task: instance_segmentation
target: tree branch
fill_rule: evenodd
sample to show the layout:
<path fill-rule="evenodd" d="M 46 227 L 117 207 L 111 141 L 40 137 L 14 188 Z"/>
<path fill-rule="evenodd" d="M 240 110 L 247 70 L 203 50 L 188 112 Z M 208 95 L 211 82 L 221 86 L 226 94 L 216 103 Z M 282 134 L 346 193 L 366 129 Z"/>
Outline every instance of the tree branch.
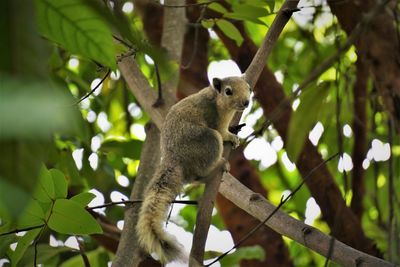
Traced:
<path fill-rule="evenodd" d="M 322 255 L 327 256 L 329 252 L 330 240 L 330 236 L 323 233 L 311 226 L 305 224 L 281 211 L 277 211 L 274 216 L 267 221 L 266 225 L 270 227 L 279 233 L 309 248 Z M 264 220 L 277 208 L 259 194 L 255 193 L 244 186 L 239 182 L 231 174 L 224 174 L 220 187 L 220 191 L 225 197 L 250 214 L 260 220 Z M 393 264 L 354 249 L 339 241 L 335 241 L 331 259 L 338 264 L 345 266 L 376 266 L 385 267 L 393 266 Z"/>
<path fill-rule="evenodd" d="M 356 64 L 356 79 L 353 90 L 354 102 L 353 104 L 354 108 L 354 114 L 352 126 L 354 134 L 354 139 L 352 156 L 354 167 L 352 171 L 352 191 L 351 208 L 360 221 L 363 213 L 363 199 L 365 192 L 364 170 L 362 164 L 366 155 L 367 145 L 367 116 L 366 112 L 367 92 L 368 70 L 364 60 L 365 55 L 358 53 L 358 58 Z"/>
<path fill-rule="evenodd" d="M 245 77 L 251 88 L 255 88 L 254 87 L 266 63 L 266 60 L 284 27 L 289 20 L 293 12 L 298 11 L 297 6 L 299 2 L 298 0 L 288 0 L 285 1 L 272 24 L 266 36 L 263 41 L 261 46 L 258 50 L 252 61 L 245 72 Z"/>

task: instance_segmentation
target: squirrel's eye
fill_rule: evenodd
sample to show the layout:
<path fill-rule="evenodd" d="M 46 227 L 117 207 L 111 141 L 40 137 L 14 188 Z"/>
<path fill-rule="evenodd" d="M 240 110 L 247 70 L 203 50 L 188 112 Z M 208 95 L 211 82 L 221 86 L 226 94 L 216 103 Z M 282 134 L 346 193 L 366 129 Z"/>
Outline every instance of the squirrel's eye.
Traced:
<path fill-rule="evenodd" d="M 232 89 L 228 87 L 228 88 L 225 89 L 225 94 L 229 96 L 231 96 L 233 94 Z"/>

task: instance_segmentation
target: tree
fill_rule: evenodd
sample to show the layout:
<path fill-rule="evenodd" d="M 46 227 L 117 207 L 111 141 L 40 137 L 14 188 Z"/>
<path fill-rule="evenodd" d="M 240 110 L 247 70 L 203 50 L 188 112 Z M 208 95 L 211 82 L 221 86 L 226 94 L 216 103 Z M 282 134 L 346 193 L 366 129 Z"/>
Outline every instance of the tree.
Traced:
<path fill-rule="evenodd" d="M 400 43 L 399 4 L 395 1 L 329 1 L 325 4 L 299 4 L 295 1 L 191 1 L 169 0 L 162 4 L 155 1 L 36 0 L 32 1 L 2 1 L 2 46 L 0 118 L 0 260 L 15 266 L 37 264 L 103 266 L 112 261 L 114 266 L 157 266 L 157 262 L 143 255 L 136 243 L 134 225 L 145 185 L 151 177 L 159 159 L 158 129 L 169 107 L 176 101 L 207 85 L 207 69 L 209 62 L 232 58 L 243 73 L 247 70 L 267 32 L 279 34 L 272 22 L 286 16 L 281 25 L 294 13 L 278 39 L 270 39 L 269 46 L 276 42 L 257 83 L 254 78 L 254 104 L 244 120 L 252 133 L 245 136 L 242 146 L 230 154 L 231 173 L 223 176 L 216 204 L 218 212 L 210 220 L 216 228 L 229 230 L 236 246 L 236 251 L 220 259 L 221 266 L 319 266 L 330 260 L 345 266 L 389 266 L 389 261 L 399 265 L 399 209 L 398 104 Z M 212 197 L 202 197 L 204 186 L 188 187 L 178 216 L 169 219 L 193 233 L 198 206 L 212 208 Z M 201 260 L 206 237 L 207 223 L 197 222 L 194 246 Z M 304 224 L 310 217 L 308 213 L 318 206 L 322 213 L 311 222 L 314 227 Z M 204 257 L 211 260 L 222 253 L 207 250 Z M 77 244 L 73 249 L 66 246 L 72 239 Z M 197 217 L 208 219 L 207 212 L 200 212 Z M 115 202 L 123 202 L 126 208 L 122 208 Z"/>

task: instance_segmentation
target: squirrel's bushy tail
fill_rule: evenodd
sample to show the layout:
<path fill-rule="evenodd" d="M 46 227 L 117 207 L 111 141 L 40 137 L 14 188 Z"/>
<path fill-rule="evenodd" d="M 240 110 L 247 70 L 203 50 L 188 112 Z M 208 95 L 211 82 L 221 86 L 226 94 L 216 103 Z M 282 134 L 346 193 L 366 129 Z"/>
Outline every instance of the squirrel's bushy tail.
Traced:
<path fill-rule="evenodd" d="M 160 169 L 153 178 L 144 194 L 138 221 L 136 227 L 137 234 L 141 247 L 149 253 L 156 253 L 159 258 L 160 262 L 165 263 L 175 260 L 184 260 L 184 255 L 182 251 L 182 246 L 177 242 L 176 238 L 170 235 L 164 231 L 163 226 L 169 206 L 179 192 L 182 186 L 183 174 L 179 167 Z"/>

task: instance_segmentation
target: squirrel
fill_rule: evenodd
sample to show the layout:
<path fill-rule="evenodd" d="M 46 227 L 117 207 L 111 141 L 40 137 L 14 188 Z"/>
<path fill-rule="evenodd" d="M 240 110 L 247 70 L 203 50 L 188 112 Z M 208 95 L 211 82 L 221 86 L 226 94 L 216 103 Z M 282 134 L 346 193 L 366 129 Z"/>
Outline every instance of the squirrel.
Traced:
<path fill-rule="evenodd" d="M 177 242 L 176 238 L 165 232 L 162 224 L 166 217 L 169 205 L 180 192 L 184 184 L 198 181 L 203 182 L 219 172 L 229 171 L 229 163 L 222 157 L 223 149 L 223 142 L 231 142 L 235 149 L 239 144 L 239 138 L 228 130 L 231 121 L 237 111 L 243 111 L 249 104 L 251 89 L 243 77 L 229 77 L 222 79 L 214 78 L 209 86 L 173 105 L 168 113 L 161 129 L 161 162 L 145 191 L 136 228 L 139 244 L 147 253 L 156 253 L 162 264 L 176 260 L 185 261 L 185 256 L 182 251 L 182 245 Z"/>

